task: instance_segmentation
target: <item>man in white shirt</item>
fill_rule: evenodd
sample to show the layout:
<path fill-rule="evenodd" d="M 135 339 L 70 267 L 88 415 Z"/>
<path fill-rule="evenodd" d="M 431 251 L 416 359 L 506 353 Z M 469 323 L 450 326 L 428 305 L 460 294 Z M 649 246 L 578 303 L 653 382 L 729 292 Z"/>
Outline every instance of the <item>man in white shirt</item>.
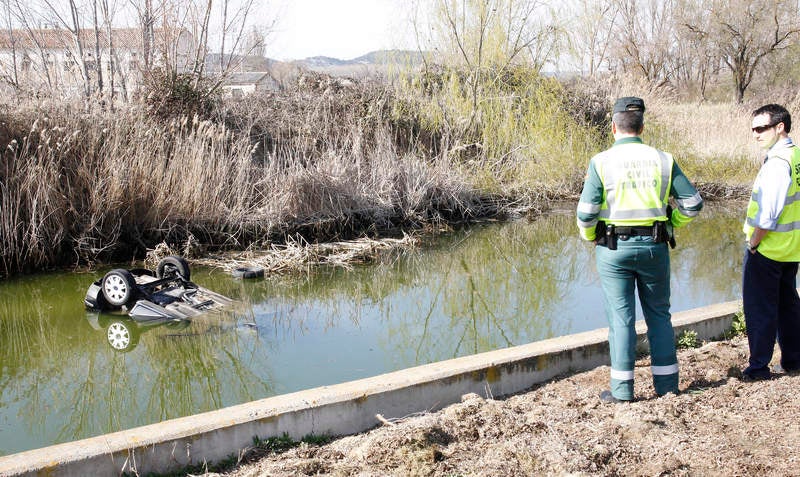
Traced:
<path fill-rule="evenodd" d="M 800 148 L 796 147 L 788 135 L 791 129 L 791 116 L 785 108 L 776 104 L 768 104 L 753 111 L 752 130 L 754 138 L 767 155 L 755 180 L 744 226 L 747 248 L 744 255 L 743 272 L 743 302 L 750 354 L 748 366 L 742 372 L 742 380 L 770 379 L 771 375 L 770 364 L 776 339 L 781 349 L 781 367 L 787 372 L 800 371 L 800 300 L 796 288 L 796 277 L 800 260 Z"/>

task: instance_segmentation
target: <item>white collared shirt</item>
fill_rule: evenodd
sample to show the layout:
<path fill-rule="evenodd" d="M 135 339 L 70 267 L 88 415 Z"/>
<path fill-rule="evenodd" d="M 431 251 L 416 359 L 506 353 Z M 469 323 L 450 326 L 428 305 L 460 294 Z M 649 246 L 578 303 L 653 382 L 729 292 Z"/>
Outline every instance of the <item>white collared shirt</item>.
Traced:
<path fill-rule="evenodd" d="M 754 190 L 759 190 L 758 208 L 759 212 L 755 218 L 755 226 L 767 230 L 774 230 L 785 203 L 786 195 L 791 184 L 791 169 L 788 162 L 777 157 L 782 150 L 794 146 L 790 137 L 780 140 L 767 151 L 767 157 L 760 169 L 754 183 Z M 788 158 L 788 153 L 782 155 Z"/>

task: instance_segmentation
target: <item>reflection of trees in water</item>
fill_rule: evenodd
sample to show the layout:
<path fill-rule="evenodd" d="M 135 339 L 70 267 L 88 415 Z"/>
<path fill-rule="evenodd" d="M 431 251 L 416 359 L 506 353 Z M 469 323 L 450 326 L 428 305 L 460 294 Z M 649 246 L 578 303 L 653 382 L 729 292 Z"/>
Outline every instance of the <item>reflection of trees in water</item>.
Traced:
<path fill-rule="evenodd" d="M 325 326 L 336 326 L 337 320 L 347 320 L 357 325 L 367 311 L 378 316 L 386 326 L 386 333 L 377 338 L 389 353 L 407 355 L 405 362 L 419 363 L 509 346 L 551 336 L 568 324 L 557 314 L 560 299 L 585 268 L 587 250 L 574 235 L 574 218 L 567 216 L 547 216 L 534 221 L 475 227 L 439 238 L 430 246 L 385 259 L 376 265 L 357 267 L 353 270 L 324 269 L 303 280 L 266 280 L 248 290 L 269 301 L 277 308 L 314 303 L 305 311 L 318 314 Z M 275 313 L 284 318 L 283 325 L 303 329 L 303 320 L 311 318 L 305 313 Z"/>
<path fill-rule="evenodd" d="M 268 353 L 259 343 L 252 343 L 259 338 L 254 331 L 237 326 L 237 317 L 227 313 L 210 313 L 195 318 L 189 328 L 178 332 L 167 331 L 143 336 L 140 346 L 145 348 L 147 376 L 137 384 L 141 391 L 139 406 L 146 401 L 146 408 L 141 410 L 153 421 L 167 419 L 220 408 L 224 406 L 254 400 L 271 394 Z M 264 374 L 256 374 L 255 369 Z"/>
<path fill-rule="evenodd" d="M 58 438 L 65 440 L 119 430 L 215 409 L 272 395 L 270 381 L 262 375 L 256 375 L 253 370 L 268 374 L 268 363 L 263 353 L 238 332 L 234 322 L 222 320 L 209 325 L 195 324 L 178 332 L 165 327 L 158 327 L 143 334 L 136 351 L 119 355 L 106 348 L 103 353 L 87 354 L 85 361 L 86 367 L 78 370 L 72 378 L 76 384 L 56 407 L 64 408 L 60 414 L 66 417 Z M 199 321 L 204 315 L 194 319 Z"/>
<path fill-rule="evenodd" d="M 729 296 L 731 300 L 741 297 L 740 280 L 744 250 L 744 235 L 741 229 L 744 218 L 744 204 L 739 210 L 713 205 L 705 207 L 699 217 L 684 228 L 678 229 L 676 235 L 678 243 L 676 249 L 672 250 L 671 261 L 673 272 L 673 287 L 680 286 L 697 297 L 705 297 L 712 291 L 714 296 Z M 676 283 L 676 280 L 683 280 L 689 283 Z"/>
<path fill-rule="evenodd" d="M 53 426 L 52 410 L 59 408 L 59 401 L 69 392 L 66 385 L 61 385 L 64 375 L 71 375 L 70 370 L 80 362 L 79 350 L 84 350 L 85 330 L 76 329 L 74 307 L 70 305 L 71 289 L 74 285 L 74 280 L 61 277 L 33 276 L 0 283 L 0 414 L 7 415 L 10 410 L 17 408 L 14 415 L 0 420 L 13 423 L 12 432 L 25 441 L 24 434 L 46 435 Z M 17 443 L 16 436 L 9 434 L 5 433 L 13 441 L 0 443 L 0 450 Z M 77 310 L 83 313 L 82 294 L 77 302 Z"/>
<path fill-rule="evenodd" d="M 598 286 L 592 246 L 579 239 L 572 214 L 542 216 L 534 221 L 476 226 L 439 238 L 425 247 L 386 259 L 375 265 L 358 267 L 351 271 L 324 268 L 306 279 L 267 280 L 260 284 L 260 294 L 282 312 L 273 314 L 274 325 L 283 327 L 285 333 L 303 333 L 304 319 L 321 319 L 328 328 L 343 320 L 358 325 L 365 313 L 379 318 L 387 330 L 376 338 L 389 356 L 405 356 L 405 363 L 421 363 L 520 344 L 563 334 L 577 321 L 593 311 L 565 309 L 576 286 Z M 738 289 L 741 255 L 738 245 L 739 218 L 735 211 L 707 207 L 702 216 L 686 228 L 678 230 L 679 247 L 672 251 L 673 285 L 683 287 L 690 281 L 691 291 L 700 297 L 712 290 L 715 296 L 726 296 Z M 709 237 L 720 237 L 709 246 Z M 734 232 L 720 236 L 721 230 Z M 602 309 L 602 303 L 595 303 L 597 309 Z"/>
<path fill-rule="evenodd" d="M 437 290 L 419 325 L 420 333 L 406 323 L 389 321 L 392 325 L 389 342 L 413 344 L 415 352 L 414 361 L 420 363 L 516 345 L 553 336 L 556 329 L 563 325 L 557 312 L 562 297 L 581 269 L 581 250 L 575 240 L 565 235 L 564 230 L 572 225 L 572 219 L 566 216 L 547 216 L 530 223 L 522 222 L 473 228 L 468 233 L 468 240 L 455 241 L 451 246 L 420 254 L 414 267 L 422 285 Z M 444 318 L 437 322 L 433 317 L 438 306 Z"/>

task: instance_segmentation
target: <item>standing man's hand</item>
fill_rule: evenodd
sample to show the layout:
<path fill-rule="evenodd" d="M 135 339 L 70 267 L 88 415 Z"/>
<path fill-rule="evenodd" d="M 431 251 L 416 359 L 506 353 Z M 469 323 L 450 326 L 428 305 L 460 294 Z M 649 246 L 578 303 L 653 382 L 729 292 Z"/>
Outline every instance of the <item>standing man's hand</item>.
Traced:
<path fill-rule="evenodd" d="M 768 230 L 757 227 L 755 227 L 753 232 L 750 238 L 747 243 L 748 251 L 754 255 L 761 241 L 768 232 Z"/>

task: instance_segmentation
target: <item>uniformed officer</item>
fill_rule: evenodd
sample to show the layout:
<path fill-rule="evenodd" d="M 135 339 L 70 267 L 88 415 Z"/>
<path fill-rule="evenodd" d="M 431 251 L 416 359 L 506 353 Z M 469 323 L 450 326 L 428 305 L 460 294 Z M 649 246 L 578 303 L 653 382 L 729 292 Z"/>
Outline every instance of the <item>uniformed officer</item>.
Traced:
<path fill-rule="evenodd" d="M 605 299 L 606 314 L 609 324 L 609 342 L 611 361 L 610 391 L 604 391 L 599 395 L 603 402 L 631 401 L 634 397 L 633 392 L 636 338 L 635 325 L 635 292 L 638 292 L 646 324 L 651 356 L 651 369 L 655 391 L 659 395 L 678 392 L 678 366 L 670 310 L 670 263 L 667 243 L 674 245 L 671 228 L 684 226 L 702 210 L 703 200 L 670 154 L 645 145 L 640 137 L 643 130 L 645 106 L 642 99 L 635 97 L 621 97 L 613 105 L 611 128 L 615 141 L 613 146 L 591 158 L 577 210 L 577 223 L 582 238 L 596 243 L 596 263 Z M 675 199 L 676 209 L 667 208 L 670 197 Z"/>
<path fill-rule="evenodd" d="M 744 253 L 743 272 L 743 303 L 750 355 L 748 367 L 743 370 L 743 380 L 757 380 L 771 377 L 769 366 L 776 339 L 781 349 L 781 367 L 788 372 L 800 372 L 800 300 L 796 288 L 796 279 L 800 257 L 800 150 L 788 135 L 791 129 L 791 116 L 785 108 L 776 104 L 768 104 L 753 111 L 752 130 L 754 138 L 767 154 L 755 180 L 744 227 L 748 250 Z"/>

